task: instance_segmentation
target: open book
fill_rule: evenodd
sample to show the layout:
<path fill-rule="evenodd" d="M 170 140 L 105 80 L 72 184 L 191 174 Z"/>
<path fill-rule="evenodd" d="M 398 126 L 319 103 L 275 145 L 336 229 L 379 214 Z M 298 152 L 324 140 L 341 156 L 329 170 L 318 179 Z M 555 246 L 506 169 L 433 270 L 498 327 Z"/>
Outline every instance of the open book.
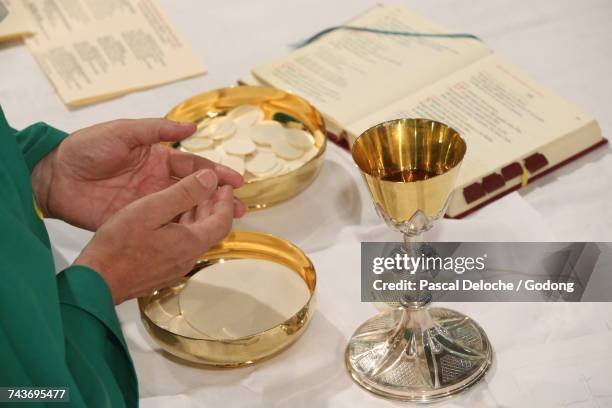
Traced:
<path fill-rule="evenodd" d="M 403 117 L 436 119 L 453 127 L 465 138 L 468 148 L 453 197 L 446 212 L 448 217 L 461 217 L 478 208 L 606 142 L 595 119 L 536 83 L 514 66 L 502 60 L 478 40 L 461 38 L 409 37 L 343 30 L 336 30 L 318 40 L 275 61 L 256 67 L 242 83 L 261 84 L 291 91 L 309 100 L 324 115 L 329 132 L 351 143 L 363 130 L 386 120 Z M 377 6 L 349 23 L 354 26 L 400 31 L 443 33 L 448 31 L 399 6 Z"/>
<path fill-rule="evenodd" d="M 27 10 L 23 2 L 16 0 L 0 0 L 0 43 L 20 40 L 25 37 L 32 34 L 34 30 L 34 25 L 29 17 Z"/>

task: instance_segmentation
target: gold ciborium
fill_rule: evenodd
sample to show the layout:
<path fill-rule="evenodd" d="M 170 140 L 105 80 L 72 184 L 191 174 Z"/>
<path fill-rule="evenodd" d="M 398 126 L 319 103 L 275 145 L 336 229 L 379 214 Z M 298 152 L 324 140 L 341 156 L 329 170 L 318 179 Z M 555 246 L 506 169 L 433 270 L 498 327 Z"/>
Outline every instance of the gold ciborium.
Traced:
<path fill-rule="evenodd" d="M 485 333 L 477 323 L 461 313 L 447 309 L 430 307 L 431 297 L 428 293 L 402 296 L 397 307 L 374 316 L 359 327 L 350 339 L 345 355 L 346 366 L 353 379 L 360 385 L 373 393 L 389 398 L 418 402 L 429 402 L 448 397 L 468 388 L 482 378 L 492 362 L 492 349 Z M 399 119 L 380 124 L 365 131 L 355 142 L 352 149 L 353 158 L 360 169 L 370 192 L 378 213 L 390 227 L 404 234 L 404 251 L 410 256 L 418 255 L 420 234 L 432 227 L 434 221 L 444 214 L 466 150 L 466 143 L 455 130 L 441 123 L 424 119 Z"/>

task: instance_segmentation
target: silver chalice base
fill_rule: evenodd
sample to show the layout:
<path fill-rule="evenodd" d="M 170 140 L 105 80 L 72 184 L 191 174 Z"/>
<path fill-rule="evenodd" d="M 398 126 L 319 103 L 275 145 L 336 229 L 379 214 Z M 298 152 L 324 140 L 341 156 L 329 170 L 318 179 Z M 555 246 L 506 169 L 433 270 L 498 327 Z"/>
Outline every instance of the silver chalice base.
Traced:
<path fill-rule="evenodd" d="M 345 353 L 345 363 L 354 381 L 366 389 L 383 397 L 414 402 L 432 402 L 452 396 L 470 387 L 483 377 L 492 362 L 492 349 L 484 330 L 472 319 L 458 312 L 444 308 L 431 308 L 427 305 L 413 308 L 399 308 L 380 313 L 367 321 L 358 328 L 350 340 Z"/>

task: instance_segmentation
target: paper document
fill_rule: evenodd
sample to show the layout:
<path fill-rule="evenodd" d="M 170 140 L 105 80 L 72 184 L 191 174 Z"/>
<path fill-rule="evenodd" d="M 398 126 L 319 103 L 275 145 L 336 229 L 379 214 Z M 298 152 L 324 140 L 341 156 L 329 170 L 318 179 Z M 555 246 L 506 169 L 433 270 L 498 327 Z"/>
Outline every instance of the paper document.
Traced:
<path fill-rule="evenodd" d="M 96 102 L 133 91 L 205 73 L 206 69 L 192 50 L 188 47 L 154 0 L 110 0 L 106 1 L 84 0 L 63 1 L 51 0 L 23 0 L 35 24 L 36 35 L 25 40 L 27 45 L 65 103 L 71 107 Z"/>
<path fill-rule="evenodd" d="M 33 29 L 32 21 L 21 0 L 0 0 L 0 42 L 11 41 L 18 40 L 32 33 Z"/>

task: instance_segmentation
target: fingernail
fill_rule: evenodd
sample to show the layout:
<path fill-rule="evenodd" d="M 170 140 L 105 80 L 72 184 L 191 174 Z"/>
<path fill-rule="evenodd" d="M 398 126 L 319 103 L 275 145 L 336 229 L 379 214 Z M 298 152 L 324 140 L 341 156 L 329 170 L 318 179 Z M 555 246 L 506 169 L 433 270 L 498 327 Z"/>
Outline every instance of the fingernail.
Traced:
<path fill-rule="evenodd" d="M 205 189 L 212 189 L 216 188 L 217 184 L 217 178 L 214 172 L 213 172 L 209 170 L 203 170 L 196 175 L 196 177 Z"/>

